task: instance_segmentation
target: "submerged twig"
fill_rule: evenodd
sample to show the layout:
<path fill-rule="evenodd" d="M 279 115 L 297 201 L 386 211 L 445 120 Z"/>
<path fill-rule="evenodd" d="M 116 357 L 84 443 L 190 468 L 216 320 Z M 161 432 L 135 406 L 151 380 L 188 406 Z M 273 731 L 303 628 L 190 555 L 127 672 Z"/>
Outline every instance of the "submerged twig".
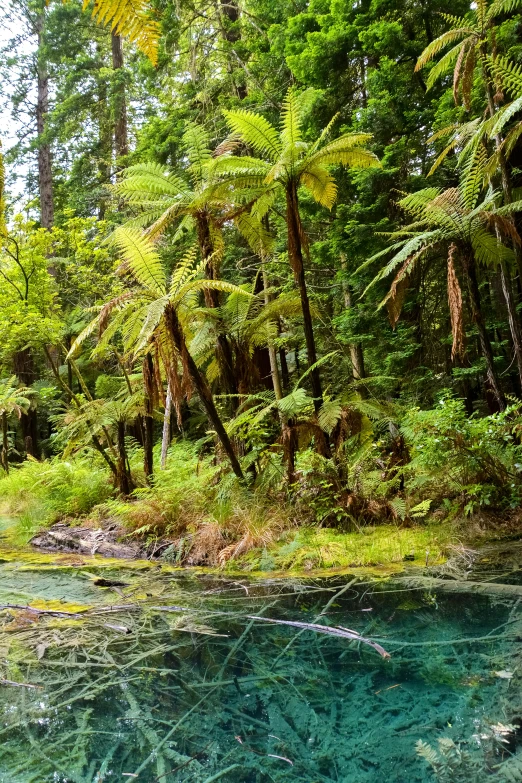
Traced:
<path fill-rule="evenodd" d="M 267 618 L 259 616 L 248 616 L 248 619 L 256 620 L 269 623 L 289 626 L 334 636 L 345 638 L 363 643 L 372 647 L 384 658 L 389 658 L 392 656 L 379 644 L 371 640 L 361 636 L 358 632 L 343 628 L 320 625 L 312 623 L 305 623 L 297 621 L 290 621 Z"/>

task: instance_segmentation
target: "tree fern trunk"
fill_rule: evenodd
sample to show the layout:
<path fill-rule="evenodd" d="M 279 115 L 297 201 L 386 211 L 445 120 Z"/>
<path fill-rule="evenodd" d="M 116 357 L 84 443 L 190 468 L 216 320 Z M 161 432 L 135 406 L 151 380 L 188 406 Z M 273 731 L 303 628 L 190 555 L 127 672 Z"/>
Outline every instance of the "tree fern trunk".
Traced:
<path fill-rule="evenodd" d="M 153 417 L 154 403 L 154 373 L 153 360 L 151 354 L 147 352 L 143 365 L 143 371 L 145 398 L 145 411 L 143 431 L 144 465 L 144 471 L 147 481 L 153 473 L 153 439 L 154 421 Z"/>
<path fill-rule="evenodd" d="M 286 210 L 288 241 L 288 252 L 294 275 L 295 281 L 299 291 L 302 309 L 304 330 L 307 352 L 308 367 L 313 366 L 317 361 L 317 357 L 314 333 L 306 282 L 302 249 L 302 235 L 296 183 L 290 182 L 286 192 Z M 318 368 L 314 368 L 310 375 L 314 405 L 316 412 L 320 409 L 322 402 L 322 389 L 320 375 Z"/>
<path fill-rule="evenodd" d="M 243 473 L 229 437 L 218 414 L 208 382 L 199 370 L 187 347 L 184 334 L 176 312 L 170 305 L 165 311 L 165 319 L 166 325 L 175 347 L 181 358 L 183 365 L 187 370 L 190 378 L 197 392 L 211 424 L 230 462 L 233 471 L 239 479 L 243 479 Z"/>
<path fill-rule="evenodd" d="M 167 388 L 167 392 L 163 424 L 161 452 L 161 469 L 164 470 L 166 466 L 168 448 L 170 444 L 170 431 L 171 423 L 172 401 L 172 396 L 170 387 L 170 383 Z"/>

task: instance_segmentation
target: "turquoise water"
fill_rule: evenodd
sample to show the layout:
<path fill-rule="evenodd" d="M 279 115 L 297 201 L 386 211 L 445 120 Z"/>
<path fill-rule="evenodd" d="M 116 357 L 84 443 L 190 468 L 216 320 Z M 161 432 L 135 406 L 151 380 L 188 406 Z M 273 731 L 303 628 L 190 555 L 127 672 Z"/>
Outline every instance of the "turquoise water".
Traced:
<path fill-rule="evenodd" d="M 2 611 L 0 633 L 0 677 L 25 685 L 0 684 L 0 783 L 101 783 L 105 781 L 223 783 L 424 783 L 438 781 L 507 783 L 522 779 L 518 751 L 522 736 L 513 724 L 522 723 L 520 652 L 522 621 L 520 599 L 405 590 L 400 583 L 359 581 L 346 589 L 349 577 L 333 580 L 252 581 L 110 567 L 74 566 L 22 568 L 15 563 L 0 564 L 0 597 L 6 603 L 25 603 L 28 595 L 95 604 L 99 609 L 85 619 L 33 615 L 22 610 Z M 392 656 L 386 659 L 363 643 L 255 620 L 249 616 L 344 627 L 380 643 Z M 435 749 L 432 766 L 415 751 L 419 739 Z M 95 585 L 98 576 L 125 583 L 111 587 Z M 116 603 L 130 608 L 100 614 L 99 608 Z"/>

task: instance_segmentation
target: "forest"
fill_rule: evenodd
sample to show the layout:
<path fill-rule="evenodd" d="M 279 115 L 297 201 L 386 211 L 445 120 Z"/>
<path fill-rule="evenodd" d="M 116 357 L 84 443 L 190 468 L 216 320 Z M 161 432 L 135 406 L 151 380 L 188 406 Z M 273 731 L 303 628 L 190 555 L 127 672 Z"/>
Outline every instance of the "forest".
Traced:
<path fill-rule="evenodd" d="M 2 168 L 0 182 L 0 512 L 15 519 L 23 540 L 56 523 L 117 531 L 115 535 L 173 563 L 264 571 L 441 558 L 454 540 L 516 534 L 522 518 L 522 8 L 520 0 L 357 0 L 85 0 L 8 0 L 1 11 Z"/>

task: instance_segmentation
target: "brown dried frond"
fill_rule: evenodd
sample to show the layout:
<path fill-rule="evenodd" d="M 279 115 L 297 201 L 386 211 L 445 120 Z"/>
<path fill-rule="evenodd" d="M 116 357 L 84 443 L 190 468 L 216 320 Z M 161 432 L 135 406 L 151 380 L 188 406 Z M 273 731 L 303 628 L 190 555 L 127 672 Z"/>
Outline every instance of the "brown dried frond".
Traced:
<path fill-rule="evenodd" d="M 433 199 L 432 206 L 439 207 L 445 210 L 451 208 L 461 212 L 462 206 L 462 197 L 459 188 L 448 188 Z"/>
<path fill-rule="evenodd" d="M 219 557 L 225 543 L 225 538 L 219 524 L 214 521 L 209 521 L 200 526 L 194 536 L 193 543 L 187 559 L 188 564 L 193 565 L 204 564 L 215 565 L 220 562 Z"/>
<path fill-rule="evenodd" d="M 454 70 L 453 87 L 453 95 L 455 104 L 458 105 L 459 99 L 458 93 L 459 91 L 459 85 L 461 81 L 462 73 L 468 47 L 465 43 L 462 47 L 458 56 Z"/>
<path fill-rule="evenodd" d="M 473 85 L 473 79 L 475 67 L 475 47 L 472 45 L 469 49 L 467 55 L 461 82 L 463 105 L 466 110 L 470 112 L 471 104 L 471 93 Z"/>
<path fill-rule="evenodd" d="M 241 147 L 241 141 L 233 134 L 224 139 L 215 149 L 213 153 L 213 157 L 219 157 L 225 154 L 229 153 L 233 153 L 237 151 L 237 149 Z"/>
<path fill-rule="evenodd" d="M 357 410 L 347 407 L 343 407 L 341 411 L 341 415 L 332 433 L 332 438 L 336 452 L 340 448 L 347 438 L 360 433 L 362 428 L 362 414 Z"/>
<path fill-rule="evenodd" d="M 130 291 L 126 291 L 113 299 L 102 307 L 98 319 L 98 329 L 99 337 L 101 337 L 108 326 L 112 312 L 122 304 L 134 296 L 134 292 Z"/>
<path fill-rule="evenodd" d="M 489 227 L 495 229 L 496 233 L 500 234 L 507 238 L 517 245 L 521 245 L 521 238 L 513 220 L 509 217 L 506 217 L 493 212 L 484 212 L 483 215 Z"/>
<path fill-rule="evenodd" d="M 447 275 L 448 298 L 452 330 L 453 340 L 451 358 L 459 357 L 463 359 L 466 353 L 464 323 L 463 322 L 463 304 L 462 293 L 455 269 L 454 258 L 457 249 L 454 243 L 449 248 Z"/>
<path fill-rule="evenodd" d="M 404 302 L 409 282 L 407 275 L 407 270 L 412 261 L 411 257 L 406 260 L 394 279 L 391 286 L 389 293 L 386 300 L 386 304 L 390 323 L 394 330 L 400 316 Z"/>

